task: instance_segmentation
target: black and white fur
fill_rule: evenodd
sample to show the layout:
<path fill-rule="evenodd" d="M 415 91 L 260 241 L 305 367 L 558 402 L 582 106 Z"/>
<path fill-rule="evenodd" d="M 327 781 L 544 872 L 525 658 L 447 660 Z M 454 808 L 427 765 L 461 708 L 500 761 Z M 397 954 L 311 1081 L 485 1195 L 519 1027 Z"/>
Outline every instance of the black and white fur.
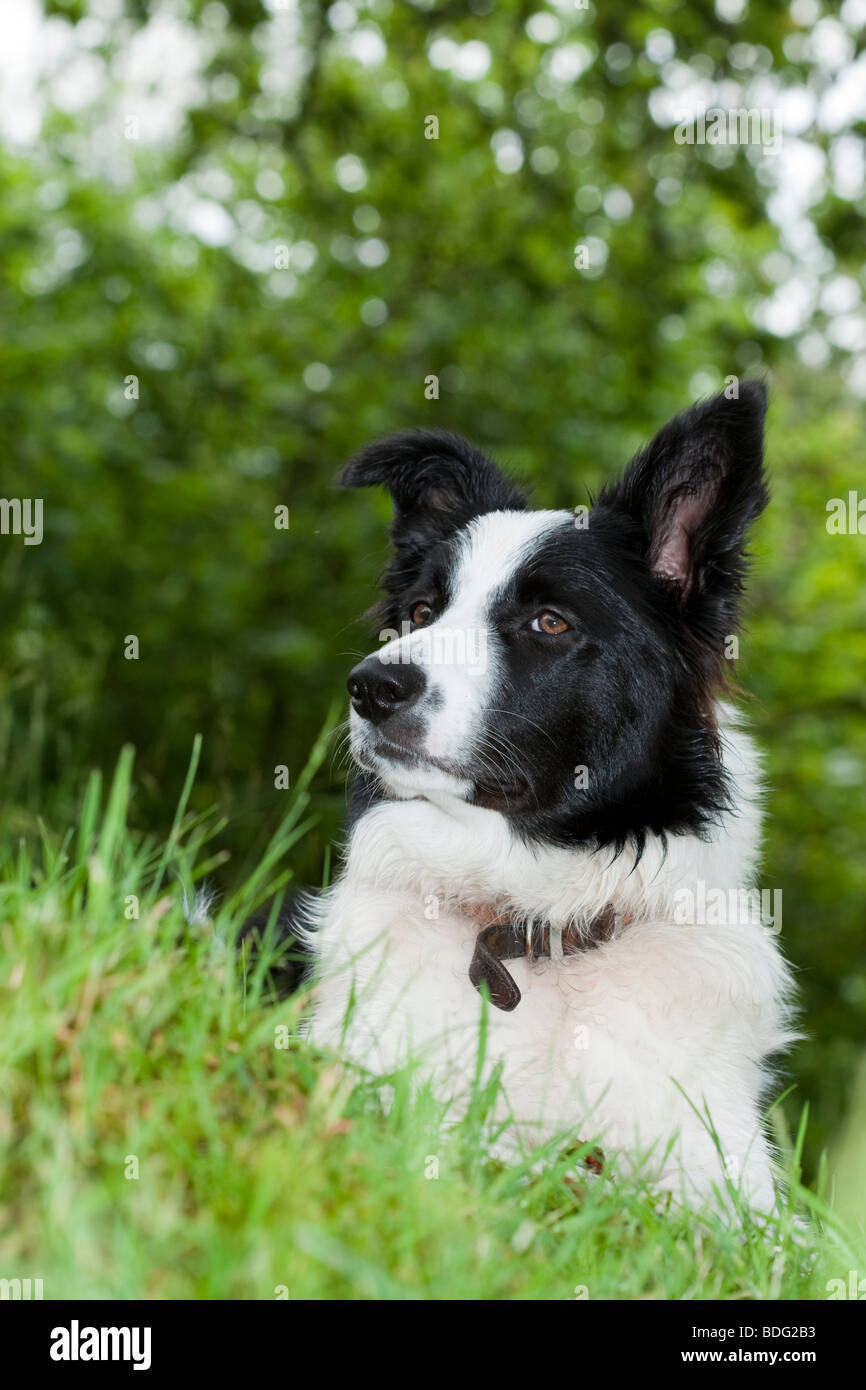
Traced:
<path fill-rule="evenodd" d="M 735 400 L 719 396 L 676 416 L 597 499 L 584 526 L 568 511 L 537 511 L 491 461 L 457 436 L 427 430 L 398 435 L 367 447 L 342 474 L 345 486 L 384 485 L 394 500 L 393 557 L 385 577 L 380 626 L 397 633 L 350 675 L 352 751 L 359 768 L 344 872 L 309 912 L 316 992 L 311 1037 L 381 1075 L 413 1057 L 457 1116 L 473 1084 L 483 1001 L 467 977 L 479 923 L 460 908 L 487 903 L 528 924 L 587 923 L 609 903 L 618 913 L 615 938 L 577 955 L 508 963 L 523 1000 L 512 1014 L 488 1008 L 487 1058 L 503 1065 L 501 1113 L 512 1118 L 504 1146 L 508 1153 L 560 1133 L 600 1141 L 619 1175 L 641 1167 L 678 1200 L 712 1202 L 731 1177 L 752 1206 L 768 1211 L 775 1201 L 770 1152 L 760 1119 L 770 1056 L 789 1043 L 789 974 L 773 934 L 758 924 L 702 925 L 675 920 L 678 891 L 752 886 L 760 855 L 762 791 L 757 753 L 724 698 L 724 645 L 736 629 L 747 528 L 767 502 L 762 463 L 764 387 L 747 381 Z M 554 635 L 538 627 L 543 612 L 568 625 Z"/>

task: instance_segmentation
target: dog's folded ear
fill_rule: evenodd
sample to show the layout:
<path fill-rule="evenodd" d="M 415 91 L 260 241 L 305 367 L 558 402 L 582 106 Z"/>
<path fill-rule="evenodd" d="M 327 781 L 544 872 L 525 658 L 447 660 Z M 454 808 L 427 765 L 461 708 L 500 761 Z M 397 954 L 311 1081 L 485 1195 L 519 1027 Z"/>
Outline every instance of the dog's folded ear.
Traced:
<path fill-rule="evenodd" d="M 744 551 L 747 528 L 769 500 L 763 470 L 763 426 L 766 407 L 766 389 L 761 381 L 740 382 L 737 396 L 718 395 L 674 417 L 631 462 L 621 482 L 603 490 L 596 506 L 626 513 L 637 528 L 646 562 L 680 608 L 688 610 L 709 597 L 718 600 L 716 617 L 733 620 L 744 574 Z"/>
<path fill-rule="evenodd" d="M 525 497 L 488 458 L 461 437 L 442 431 L 412 430 L 386 437 L 367 446 L 345 467 L 338 480 L 343 487 L 382 485 L 390 492 L 394 505 L 393 541 L 398 546 L 421 547 L 446 537 L 477 515 L 500 510 L 522 510 L 527 506 Z"/>

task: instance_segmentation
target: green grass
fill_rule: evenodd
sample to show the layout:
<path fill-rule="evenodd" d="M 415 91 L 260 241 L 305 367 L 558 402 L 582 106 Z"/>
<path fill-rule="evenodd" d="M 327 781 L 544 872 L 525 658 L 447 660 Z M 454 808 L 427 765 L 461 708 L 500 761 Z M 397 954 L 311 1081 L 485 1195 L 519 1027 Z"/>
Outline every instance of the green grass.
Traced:
<path fill-rule="evenodd" d="M 550 1146 L 547 1165 L 502 1166 L 489 1159 L 487 1115 L 495 1078 L 483 1077 L 468 1119 L 445 1135 L 435 1102 L 404 1073 L 390 1079 L 394 1098 L 386 1115 L 378 1085 L 310 1049 L 297 1035 L 304 998 L 276 1002 L 267 994 L 266 955 L 254 962 L 235 951 L 233 936 L 245 913 L 286 884 L 287 855 L 308 824 L 308 783 L 326 751 L 321 739 L 258 868 L 206 927 L 187 926 L 182 893 L 215 869 L 215 819 L 185 813 L 199 747 L 166 845 L 145 842 L 126 826 L 134 759 L 125 749 L 105 798 L 96 775 L 89 782 L 76 829 L 61 837 L 42 826 L 37 847 L 22 842 L 4 863 L 0 902 L 0 998 L 4 1012 L 0 1064 L 0 1277 L 42 1277 L 46 1298 L 274 1298 L 281 1288 L 292 1299 L 573 1299 L 579 1289 L 592 1299 L 824 1298 L 827 1279 L 866 1269 L 862 1239 L 828 1204 L 844 1205 L 828 1176 L 819 1195 L 800 1188 L 796 1174 L 803 1129 L 789 1148 L 792 1194 L 771 1235 L 731 1230 L 713 1218 L 658 1214 L 651 1193 L 606 1179 L 574 1181 L 572 1157 Z M 865 1125 L 845 1134 L 845 1172 L 862 1182 Z"/>

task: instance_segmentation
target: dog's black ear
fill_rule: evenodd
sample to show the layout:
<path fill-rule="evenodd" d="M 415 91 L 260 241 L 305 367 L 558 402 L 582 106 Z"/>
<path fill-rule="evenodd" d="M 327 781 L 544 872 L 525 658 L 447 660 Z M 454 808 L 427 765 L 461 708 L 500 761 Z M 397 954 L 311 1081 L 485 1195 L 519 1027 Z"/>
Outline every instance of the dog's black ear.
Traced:
<path fill-rule="evenodd" d="M 418 550 L 446 537 L 477 515 L 500 510 L 522 510 L 527 506 L 525 496 L 501 473 L 495 464 L 461 437 L 445 432 L 417 430 L 396 434 L 370 444 L 345 467 L 338 481 L 345 487 L 384 485 L 390 492 L 394 505 L 393 539 L 396 546 Z"/>
<path fill-rule="evenodd" d="M 729 399 L 722 393 L 676 416 L 630 464 L 621 482 L 602 492 L 597 505 L 627 513 L 639 529 L 639 542 L 648 565 L 681 608 L 688 611 L 704 599 L 717 599 L 717 617 L 732 621 L 744 574 L 744 549 L 747 529 L 769 500 L 763 470 L 763 426 L 766 407 L 766 389 L 761 381 L 740 382 L 738 396 Z"/>

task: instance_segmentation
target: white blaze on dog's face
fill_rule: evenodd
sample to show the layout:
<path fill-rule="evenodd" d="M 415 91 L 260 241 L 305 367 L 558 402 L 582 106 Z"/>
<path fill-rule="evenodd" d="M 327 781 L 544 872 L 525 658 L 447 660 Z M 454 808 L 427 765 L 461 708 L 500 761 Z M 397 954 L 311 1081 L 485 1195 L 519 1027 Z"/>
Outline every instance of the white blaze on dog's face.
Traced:
<path fill-rule="evenodd" d="M 573 516 L 565 511 L 511 512 L 502 510 L 477 517 L 455 535 L 450 547 L 446 605 L 436 612 L 435 595 L 410 602 L 405 628 L 353 672 L 352 749 L 359 764 L 374 771 L 393 794 L 407 798 L 431 791 L 450 792 L 464 799 L 472 794 L 476 782 L 498 786 L 504 800 L 520 798 L 509 748 L 497 748 L 489 717 L 497 711 L 497 694 L 503 678 L 502 640 L 494 619 L 496 601 L 502 598 L 520 567 L 530 560 L 543 536 L 573 526 Z M 426 620 L 416 625 L 413 616 Z"/>
<path fill-rule="evenodd" d="M 727 793 L 714 718 L 727 636 L 736 630 L 747 527 L 767 501 L 762 472 L 764 392 L 760 383 L 742 383 L 738 399 L 717 397 L 678 416 L 634 459 L 620 482 L 604 489 L 583 524 L 570 511 L 530 511 L 521 492 L 465 440 L 447 434 L 416 432 L 372 444 L 344 472 L 347 485 L 384 483 L 395 501 L 394 556 L 384 577 L 379 629 L 386 642 L 349 673 L 352 748 L 357 763 L 376 780 L 370 792 L 406 798 L 454 796 L 507 816 L 524 836 L 557 843 L 619 844 L 648 832 L 701 832 L 725 810 Z"/>

